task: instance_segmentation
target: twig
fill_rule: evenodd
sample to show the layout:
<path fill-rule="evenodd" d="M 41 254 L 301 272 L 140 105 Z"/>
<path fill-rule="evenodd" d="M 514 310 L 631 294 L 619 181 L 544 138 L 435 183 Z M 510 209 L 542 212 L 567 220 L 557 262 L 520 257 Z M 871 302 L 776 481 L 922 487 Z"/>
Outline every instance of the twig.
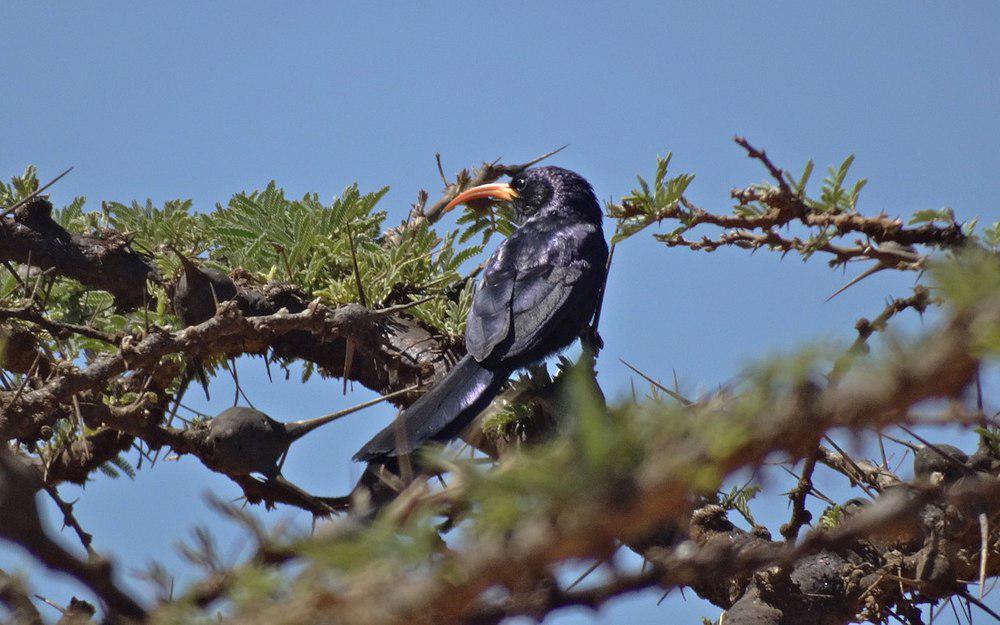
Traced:
<path fill-rule="evenodd" d="M 368 306 L 364 288 L 361 279 L 352 229 L 349 223 L 345 225 L 346 234 L 348 239 L 351 256 L 353 272 L 359 299 L 359 303 L 364 307 Z"/>
<path fill-rule="evenodd" d="M 978 607 L 999 622 L 1000 622 L 1000 614 L 999 614 L 991 608 L 978 599 L 972 596 L 966 589 L 962 588 L 957 591 L 957 594 L 969 602 Z"/>
<path fill-rule="evenodd" d="M 571 590 L 583 581 L 603 564 L 607 561 L 605 559 L 597 560 L 591 565 L 564 589 L 567 591 Z"/>
<path fill-rule="evenodd" d="M 828 435 L 824 435 L 823 439 L 827 441 L 836 450 L 840 458 L 856 473 L 853 475 L 846 475 L 853 481 L 859 485 L 868 495 L 874 499 L 877 495 L 869 488 L 869 484 L 877 493 L 882 490 L 881 486 L 871 480 L 867 472 L 861 469 L 855 461 Z M 843 472 L 843 468 L 836 464 L 828 462 L 829 454 L 823 454 L 821 457 L 826 465 Z M 824 452 L 821 446 L 820 453 Z"/>
<path fill-rule="evenodd" d="M 120 341 L 120 336 L 113 336 L 89 326 L 53 321 L 45 317 L 42 312 L 29 303 L 28 305 L 15 309 L 0 309 L 0 319 L 17 319 L 34 324 L 46 330 L 55 338 L 62 338 L 71 333 L 102 341 L 111 345 L 117 346 Z"/>
<path fill-rule="evenodd" d="M 97 556 L 92 547 L 92 535 L 82 529 L 73 512 L 73 504 L 65 501 L 61 498 L 56 487 L 42 480 L 42 486 L 59 509 L 63 517 L 63 524 L 72 528 L 90 556 Z"/>
<path fill-rule="evenodd" d="M 980 549 L 979 586 L 979 598 L 983 599 L 986 579 L 988 557 L 989 551 L 989 533 L 988 516 L 985 512 L 981 512 L 978 516 L 978 520 L 980 528 L 980 540 L 981 544 Z"/>
<path fill-rule="evenodd" d="M 676 392 L 666 387 L 662 384 L 646 374 L 630 363 L 619 357 L 619 361 L 631 370 L 658 389 L 669 395 L 671 397 L 686 406 L 690 406 L 694 403 Z"/>
<path fill-rule="evenodd" d="M 434 300 L 436 296 L 427 296 L 419 299 L 394 305 L 384 308 L 372 310 L 373 314 L 379 316 L 386 316 L 398 313 Z"/>
<path fill-rule="evenodd" d="M 811 521 L 811 515 L 806 508 L 806 500 L 813 487 L 812 482 L 812 475 L 816 465 L 818 450 L 805 457 L 802 472 L 797 484 L 788 494 L 792 504 L 792 514 L 789 522 L 780 528 L 781 535 L 789 542 L 795 541 L 802 526 Z"/>
<path fill-rule="evenodd" d="M 759 160 L 765 167 L 773 178 L 778 184 L 783 193 L 791 194 L 791 190 L 781 169 L 776 166 L 769 158 L 764 150 L 759 150 L 755 148 L 749 143 L 747 139 L 741 136 L 737 136 L 732 140 L 747 151 L 747 156 L 752 159 Z"/>
<path fill-rule="evenodd" d="M 4 210 L 0 214 L 0 218 L 2 218 L 13 212 L 18 208 L 26 204 L 46 190 L 73 170 L 75 166 L 71 166 L 44 185 L 24 198 Z"/>
<path fill-rule="evenodd" d="M 444 186 L 447 187 L 450 185 L 444 173 L 440 153 L 435 153 L 435 158 L 438 170 L 439 175 Z"/>
<path fill-rule="evenodd" d="M 809 493 L 821 500 L 829 505 L 835 505 L 838 503 L 827 496 L 820 491 L 813 485 Z M 798 480 L 800 476 L 783 464 L 779 464 L 778 466 L 794 479 Z"/>
<path fill-rule="evenodd" d="M 420 385 L 413 385 L 359 404 L 318 417 L 284 423 L 288 435 L 294 440 L 300 438 L 316 428 L 354 413 L 374 405 L 400 397 L 419 389 Z"/>
<path fill-rule="evenodd" d="M 829 375 L 830 383 L 836 383 L 845 373 L 850 363 L 856 356 L 865 352 L 868 339 L 877 331 L 883 331 L 892 317 L 908 308 L 912 308 L 922 314 L 933 301 L 927 288 L 921 285 L 916 285 L 912 295 L 906 298 L 890 299 L 884 309 L 871 321 L 865 318 L 859 319 L 855 325 L 857 336 L 855 340 L 845 353 L 836 360 Z"/>

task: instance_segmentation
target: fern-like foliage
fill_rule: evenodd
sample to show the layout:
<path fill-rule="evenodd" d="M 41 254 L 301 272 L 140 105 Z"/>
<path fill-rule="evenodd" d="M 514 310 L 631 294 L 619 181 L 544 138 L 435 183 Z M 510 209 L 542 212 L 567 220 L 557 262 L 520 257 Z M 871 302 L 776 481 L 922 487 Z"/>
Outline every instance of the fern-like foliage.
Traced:
<path fill-rule="evenodd" d="M 126 312 L 116 311 L 112 294 L 87 287 L 74 280 L 22 267 L 13 272 L 0 267 L 0 307 L 17 308 L 33 303 L 54 321 L 88 326 L 111 337 L 143 332 L 153 325 L 179 327 L 170 303 L 170 288 L 181 267 L 174 250 L 223 271 L 241 270 L 263 283 L 269 280 L 287 281 L 331 305 L 362 303 L 374 309 L 420 301 L 406 310 L 438 334 L 456 339 L 464 332 L 464 322 L 470 308 L 474 282 L 467 274 L 483 247 L 470 239 L 513 230 L 508 207 L 469 212 L 459 219 L 461 228 L 442 235 L 427 225 L 404 229 L 399 237 L 382 237 L 386 213 L 380 205 L 389 188 L 364 193 L 354 183 L 328 202 L 311 193 L 292 200 L 274 180 L 261 189 L 241 192 L 209 211 L 199 210 L 191 200 L 106 201 L 89 211 L 82 197 L 53 210 L 52 219 L 72 234 L 93 237 L 118 237 L 149 258 L 161 278 L 147 284 L 152 297 L 149 309 Z M 58 338 L 41 331 L 36 337 L 41 350 L 84 365 L 118 349 L 114 343 L 70 332 Z M 32 165 L 6 183 L 0 182 L 0 209 L 8 207 L 39 189 L 38 171 Z M 60 419 L 50 440 L 51 454 L 87 434 L 78 418 Z M 108 475 L 132 475 L 131 465 L 121 458 L 105 463 L 100 469 Z M 308 376 L 314 368 L 307 363 L 303 375 Z"/>
<path fill-rule="evenodd" d="M 224 206 L 220 206 L 212 213 L 208 230 L 215 245 L 212 254 L 229 265 L 242 267 L 263 277 L 288 280 L 310 290 L 325 287 L 333 277 L 350 274 L 351 260 L 349 237 L 353 237 L 356 248 L 373 252 L 385 214 L 373 210 L 389 188 L 384 188 L 372 193 L 361 194 L 356 185 L 350 186 L 328 206 L 321 203 L 316 194 L 308 194 L 300 200 L 288 200 L 283 190 L 272 181 L 264 190 L 237 194 Z"/>
<path fill-rule="evenodd" d="M 9 185 L 0 181 L 0 207 L 5 208 L 26 197 L 37 190 L 39 186 L 39 181 L 37 175 L 37 168 L 33 165 L 28 165 L 20 176 L 13 176 Z"/>
<path fill-rule="evenodd" d="M 652 186 L 641 176 L 636 176 L 640 187 L 633 190 L 623 198 L 620 204 L 612 204 L 607 207 L 608 216 L 620 221 L 612 242 L 617 242 L 632 236 L 652 224 L 669 217 L 679 217 L 684 224 L 684 214 L 676 210 L 684 193 L 694 178 L 693 174 L 683 173 L 667 179 L 668 168 L 673 154 L 669 152 L 663 157 L 657 157 L 657 165 Z"/>

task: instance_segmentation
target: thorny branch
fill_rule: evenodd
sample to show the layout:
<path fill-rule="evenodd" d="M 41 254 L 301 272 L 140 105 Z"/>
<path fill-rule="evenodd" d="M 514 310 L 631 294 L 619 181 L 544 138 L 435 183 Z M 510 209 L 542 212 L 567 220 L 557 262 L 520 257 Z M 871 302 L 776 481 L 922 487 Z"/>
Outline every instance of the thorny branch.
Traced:
<path fill-rule="evenodd" d="M 113 230 L 108 230 L 88 235 L 71 234 L 53 220 L 51 203 L 45 197 L 36 197 L 15 210 L 13 216 L 0 218 L 0 260 L 21 263 L 44 270 L 50 269 L 90 287 L 107 291 L 113 295 L 118 306 L 125 311 L 140 308 L 150 300 L 146 285 L 147 279 L 159 280 L 158 274 L 147 258 L 133 250 L 127 237 Z"/>
<path fill-rule="evenodd" d="M 151 328 L 149 334 L 141 338 L 129 336 L 122 340 L 119 352 L 99 358 L 86 368 L 66 367 L 38 388 L 18 394 L 11 392 L 0 393 L 3 410 L 0 414 L 0 434 L 5 438 L 26 437 L 43 426 L 52 424 L 58 414 L 58 405 L 85 391 L 100 391 L 112 380 L 126 371 L 138 373 L 151 373 L 161 366 L 161 359 L 168 355 L 181 353 L 190 356 L 204 356 L 221 352 L 232 343 L 268 344 L 277 338 L 296 332 L 306 332 L 321 339 L 340 338 L 356 336 L 359 343 L 371 346 L 375 332 L 383 321 L 381 314 L 352 303 L 332 310 L 316 300 L 300 312 L 290 313 L 285 308 L 269 315 L 246 317 L 232 301 L 221 304 L 217 315 L 204 323 L 174 332 L 161 328 Z"/>
<path fill-rule="evenodd" d="M 782 526 L 780 530 L 782 535 L 787 541 L 794 542 L 801 528 L 812 520 L 812 516 L 806 508 L 806 500 L 813 488 L 812 477 L 817 461 L 816 454 L 811 454 L 806 456 L 799 480 L 794 488 L 790 491 L 788 495 L 792 505 L 792 514 L 788 523 Z"/>
<path fill-rule="evenodd" d="M 875 503 L 847 512 L 834 528 L 815 528 L 800 541 L 771 542 L 769 537 L 736 530 L 725 518 L 721 508 L 709 506 L 693 514 L 687 540 L 676 546 L 648 539 L 668 525 L 682 523 L 690 500 L 690 467 L 716 466 L 723 474 L 760 464 L 777 452 L 805 458 L 817 435 L 838 427 L 883 427 L 907 418 L 908 408 L 927 399 L 952 397 L 966 388 L 977 368 L 967 354 L 970 326 L 1000 322 L 1000 301 L 972 316 L 956 318 L 926 340 L 917 350 L 927 358 L 897 360 L 881 378 L 846 379 L 843 385 L 826 389 L 801 389 L 745 423 L 747 438 L 720 457 L 711 440 L 674 439 L 653 442 L 650 456 L 636 472 L 637 480 L 569 501 L 548 516 L 528 518 L 503 535 L 486 535 L 445 554 L 440 566 L 425 573 L 387 571 L 367 581 L 367 592 L 340 594 L 332 605 L 325 596 L 295 600 L 294 609 L 306 614 L 327 613 L 347 623 L 494 623 L 513 614 L 541 617 L 565 605 L 598 605 L 615 595 L 655 585 L 664 588 L 687 585 L 729 610 L 727 623 L 808 623 L 825 609 L 834 622 L 845 622 L 861 612 L 875 619 L 910 599 L 898 591 L 898 578 L 911 579 L 922 596 L 931 601 L 947 589 L 947 578 L 927 572 L 926 544 L 935 536 L 939 511 L 980 509 L 995 518 L 1000 487 L 995 472 L 983 473 L 980 480 L 926 486 L 917 484 L 881 495 Z M 639 575 L 617 574 L 606 582 L 576 592 L 553 587 L 542 572 L 563 561 L 606 558 L 620 541 L 638 546 L 653 568 Z M 974 518 L 958 516 L 949 521 L 948 539 L 975 551 L 978 539 Z M 294 608 L 279 601 L 246 621 L 268 620 Z M 430 501 L 461 500 L 460 485 L 424 496 Z M 696 419 L 729 419 L 724 406 L 706 406 Z M 870 559 L 872 546 L 882 555 L 891 544 L 901 555 Z M 327 538 L 351 530 L 349 524 L 330 527 Z M 827 580 L 845 576 L 847 581 L 836 587 Z M 951 570 L 961 576 L 976 563 Z M 819 461 L 830 454 L 819 451 Z"/>
<path fill-rule="evenodd" d="M 851 361 L 860 355 L 866 354 L 868 350 L 867 341 L 874 333 L 885 329 L 890 319 L 901 312 L 911 308 L 922 315 L 934 301 L 928 289 L 920 284 L 913 288 L 913 294 L 904 298 L 890 298 L 884 309 L 874 319 L 860 318 L 855 325 L 857 336 L 849 349 L 836 361 L 830 374 L 830 378 L 833 383 L 842 376 L 849 366 Z"/>
<path fill-rule="evenodd" d="M 955 248 L 969 240 L 959 223 L 954 222 L 942 225 L 933 222 L 914 227 L 906 227 L 901 220 L 884 215 L 864 216 L 852 204 L 846 206 L 836 201 L 822 203 L 807 197 L 803 182 L 793 180 L 789 174 L 774 164 L 765 151 L 757 149 L 741 136 L 734 141 L 746 151 L 748 157 L 761 162 L 775 184 L 757 184 L 731 191 L 731 197 L 737 201 L 737 210 L 732 214 L 713 213 L 697 206 L 682 193 L 665 204 L 659 204 L 659 193 L 651 195 L 647 184 L 644 196 L 631 196 L 618 204 L 608 204 L 608 215 L 617 219 L 645 225 L 671 219 L 678 220 L 681 226 L 668 233 L 655 235 L 656 239 L 671 247 L 682 247 L 710 252 L 728 246 L 752 250 L 763 248 L 780 251 L 783 255 L 793 251 L 806 259 L 818 252 L 829 254 L 831 267 L 846 265 L 850 261 L 872 260 L 876 263 L 860 279 L 882 269 L 919 271 L 925 268 L 928 256 L 914 248 L 918 245 L 941 249 Z M 696 239 L 683 236 L 701 225 L 720 227 L 723 232 L 715 236 L 704 235 Z M 778 232 L 796 222 L 810 230 L 810 236 L 806 239 Z M 837 244 L 833 241 L 852 234 L 863 235 L 852 245 Z M 638 206 L 638 199 L 654 205 Z"/>
<path fill-rule="evenodd" d="M 17 319 L 34 324 L 46 330 L 55 338 L 63 338 L 71 334 L 75 334 L 99 340 L 112 345 L 117 345 L 122 337 L 115 337 L 94 328 L 87 326 L 53 321 L 45 317 L 41 310 L 31 304 L 14 309 L 0 309 L 0 319 Z"/>
<path fill-rule="evenodd" d="M 39 562 L 49 569 L 66 573 L 88 587 L 105 602 L 113 616 L 139 620 L 146 618 L 146 610 L 133 598 L 119 588 L 113 579 L 113 571 L 109 562 L 96 554 L 82 561 L 49 537 L 42 527 L 34 497 L 42 486 L 38 474 L 5 449 L 0 447 L 0 539 L 12 542 L 23 548 Z"/>
<path fill-rule="evenodd" d="M 233 614 L 234 622 L 275 622 L 324 615 L 348 623 L 495 623 L 518 614 L 539 619 L 565 606 L 600 607 L 611 598 L 646 588 L 688 586 L 727 611 L 726 623 L 842 623 L 858 617 L 880 621 L 898 614 L 915 623 L 913 603 L 963 595 L 962 580 L 1000 573 L 997 496 L 1000 459 L 986 447 L 967 460 L 963 478 L 906 484 L 890 469 L 817 443 L 831 429 L 873 430 L 915 421 L 910 408 L 928 399 L 953 399 L 967 388 L 979 369 L 972 329 L 1000 324 L 997 299 L 955 315 L 924 342 L 916 358 L 896 360 L 876 377 L 849 376 L 846 359 L 864 352 L 867 340 L 903 309 L 925 310 L 935 299 L 919 285 L 910 297 L 891 301 L 873 321 L 859 320 L 855 344 L 829 375 L 829 386 L 803 383 L 747 423 L 731 411 L 728 390 L 686 405 L 695 417 L 746 429 L 746 437 L 724 453 L 698 438 L 650 441 L 643 465 L 625 480 L 599 486 L 549 515 L 528 515 L 503 535 L 484 534 L 458 549 L 440 549 L 440 559 L 424 569 L 381 571 L 347 592 L 322 590 L 278 599 L 254 614 Z M 0 433 L 33 451 L 61 418 L 81 421 L 88 433 L 64 446 L 44 445 L 36 458 L 0 450 L 6 476 L 0 476 L 0 499 L 18 496 L 17 509 L 30 509 L 26 494 L 45 488 L 89 551 L 90 539 L 54 488 L 62 481 L 84 483 L 91 471 L 137 443 L 194 456 L 240 485 L 248 502 L 286 503 L 322 516 L 330 513 L 329 500 L 303 492 L 277 475 L 262 479 L 230 468 L 210 441 L 205 426 L 171 427 L 164 417 L 175 399 L 166 389 L 179 372 L 175 358 L 215 358 L 268 352 L 316 363 L 325 373 L 349 377 L 384 393 L 441 376 L 462 349 L 406 313 L 412 302 L 377 311 L 355 304 L 327 306 L 291 285 L 273 282 L 262 286 L 236 276 L 240 298 L 221 304 L 213 319 L 181 330 L 153 325 L 140 333 L 112 335 L 89 326 L 52 321 L 36 303 L 0 310 L 0 319 L 41 330 L 58 339 L 76 335 L 115 345 L 119 350 L 83 365 L 59 361 L 34 347 L 17 386 L 4 379 L 0 397 Z M 831 255 L 833 266 L 860 259 L 876 261 L 878 269 L 923 270 L 928 257 L 911 246 L 955 247 L 967 239 L 958 223 L 911 228 L 883 215 L 817 211 L 786 173 L 744 139 L 736 141 L 777 183 L 732 191 L 740 206 L 759 205 L 763 211 L 720 216 L 698 208 L 683 196 L 655 218 L 681 220 L 682 230 L 658 237 L 668 245 L 711 251 L 723 246 Z M 0 260 L 25 264 L 111 292 L 120 311 L 149 305 L 146 280 L 161 280 L 147 256 L 131 250 L 128 236 L 107 229 L 87 236 L 70 234 L 51 219 L 51 203 L 35 196 L 0 219 Z M 804 463 L 798 482 L 788 495 L 793 511 L 777 542 L 760 526 L 747 533 L 731 524 L 719 506 L 693 504 L 701 496 L 690 467 L 711 467 L 717 480 L 745 467 L 759 467 L 776 454 Z M 95 555 L 85 562 L 66 554 L 43 533 L 35 515 L 20 527 L 2 514 L 10 505 L 0 506 L 0 536 L 27 548 L 41 563 L 73 575 L 98 595 L 114 617 L 145 619 L 146 610 L 113 583 L 108 563 Z M 489 163 L 446 184 L 442 197 L 428 207 L 424 192 L 405 223 L 384 233 L 385 240 L 398 241 L 406 230 L 439 221 L 445 205 L 459 192 L 526 168 L 546 156 L 521 165 Z M 798 538 L 812 516 L 806 505 L 818 465 L 831 468 L 868 490 L 874 502 L 851 501 L 831 508 L 818 525 Z M 649 565 L 637 573 L 611 569 L 606 581 L 563 589 L 551 574 L 554 566 L 577 560 L 608 561 L 622 543 L 641 553 Z M 401 529 L 422 505 L 438 506 L 449 522 L 466 510 L 465 486 L 460 478 L 440 491 L 415 481 L 386 516 Z M 40 619 L 19 583 L 0 571 L 0 603 L 29 623 Z M 240 575 L 226 569 L 192 591 L 193 604 L 205 608 L 226 597 Z M 302 556 L 273 542 L 257 527 L 258 549 L 247 565 L 279 567 Z M 323 529 L 318 539 L 333 539 L 363 531 L 352 518 Z M 701 224 L 725 229 L 717 239 L 686 240 L 682 234 Z M 824 235 L 807 241 L 777 231 L 795 221 Z M 15 457 L 38 478 L 33 487 L 16 477 Z M 866 238 L 849 246 L 831 240 L 852 233 Z M 134 398 L 125 406 L 112 399 L 127 393 Z"/>
<path fill-rule="evenodd" d="M 919 285 L 914 288 L 913 295 L 905 298 L 891 298 L 881 313 L 870 321 L 864 318 L 860 319 L 855 325 L 858 335 L 850 351 L 856 353 L 863 351 L 866 342 L 874 332 L 885 329 L 887 322 L 895 315 L 909 308 L 915 309 L 918 313 L 923 314 L 932 301 L 929 290 L 925 287 Z"/>

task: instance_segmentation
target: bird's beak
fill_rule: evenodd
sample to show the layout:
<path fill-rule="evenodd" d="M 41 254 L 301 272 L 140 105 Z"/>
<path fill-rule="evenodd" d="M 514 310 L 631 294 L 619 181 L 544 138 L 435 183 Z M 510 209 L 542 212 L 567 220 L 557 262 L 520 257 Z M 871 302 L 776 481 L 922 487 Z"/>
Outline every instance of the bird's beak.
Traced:
<path fill-rule="evenodd" d="M 506 201 L 510 201 L 518 197 L 517 193 L 508 183 L 494 183 L 476 186 L 466 190 L 455 197 L 444 207 L 443 212 L 447 212 L 456 206 L 476 199 L 491 198 L 500 199 Z"/>

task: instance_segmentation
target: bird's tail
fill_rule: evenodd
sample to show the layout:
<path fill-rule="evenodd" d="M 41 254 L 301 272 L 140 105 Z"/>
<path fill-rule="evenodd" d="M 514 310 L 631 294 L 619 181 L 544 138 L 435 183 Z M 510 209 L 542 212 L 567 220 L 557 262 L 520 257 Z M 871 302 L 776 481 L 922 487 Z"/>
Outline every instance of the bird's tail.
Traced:
<path fill-rule="evenodd" d="M 397 417 L 391 424 L 377 434 L 355 454 L 354 461 L 372 461 L 411 453 L 427 440 L 447 440 L 455 437 L 492 401 L 509 375 L 509 371 L 493 371 L 482 366 L 470 356 L 466 356 L 450 371 L 448 375 Z"/>

